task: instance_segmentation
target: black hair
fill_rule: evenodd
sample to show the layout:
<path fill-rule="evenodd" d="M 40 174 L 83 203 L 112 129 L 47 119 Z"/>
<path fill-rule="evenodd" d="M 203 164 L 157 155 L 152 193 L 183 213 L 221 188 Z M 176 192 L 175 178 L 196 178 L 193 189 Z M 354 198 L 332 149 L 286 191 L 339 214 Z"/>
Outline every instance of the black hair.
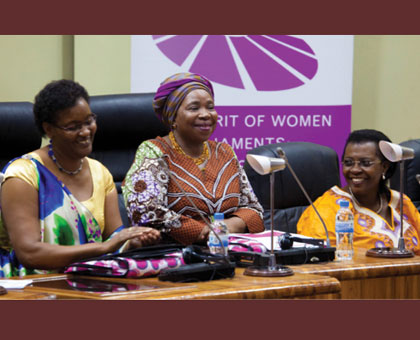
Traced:
<path fill-rule="evenodd" d="M 369 142 L 375 143 L 376 147 L 376 152 L 378 156 L 382 161 L 386 161 L 390 163 L 390 165 L 385 175 L 385 180 L 381 176 L 379 187 L 380 192 L 388 192 L 386 184 L 386 180 L 387 180 L 394 175 L 397 166 L 395 162 L 389 162 L 384 156 L 380 150 L 379 146 L 379 142 L 382 140 L 392 143 L 390 139 L 383 133 L 379 131 L 372 129 L 362 129 L 351 132 L 346 141 L 343 152 L 342 157 L 342 161 L 343 159 L 346 148 L 349 143 L 358 144 Z"/>
<path fill-rule="evenodd" d="M 61 79 L 63 80 L 53 81 L 49 83 L 36 95 L 33 110 L 36 125 L 42 136 L 46 135 L 42 125 L 45 122 L 54 123 L 57 118 L 57 113 L 62 110 L 73 107 L 78 99 L 81 98 L 85 99 L 88 104 L 89 102 L 89 95 L 85 88 L 78 83 L 71 80 Z"/>

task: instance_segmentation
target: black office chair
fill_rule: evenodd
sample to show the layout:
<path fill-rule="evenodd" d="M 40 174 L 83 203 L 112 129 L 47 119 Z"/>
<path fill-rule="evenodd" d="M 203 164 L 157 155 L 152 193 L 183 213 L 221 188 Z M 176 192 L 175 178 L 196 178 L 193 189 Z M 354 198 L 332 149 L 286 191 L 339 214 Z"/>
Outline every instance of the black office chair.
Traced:
<path fill-rule="evenodd" d="M 92 112 L 97 115 L 97 124 L 98 128 L 95 137 L 93 145 L 93 151 L 90 157 L 96 159 L 105 165 L 111 172 L 119 194 L 119 205 L 124 225 L 128 225 L 127 213 L 124 204 L 121 191 L 121 184 L 134 159 L 135 153 L 139 145 L 145 140 L 166 135 L 168 130 L 157 117 L 153 109 L 152 105 L 154 93 L 143 93 L 141 94 L 127 94 L 92 96 L 90 98 L 90 105 Z"/>
<path fill-rule="evenodd" d="M 281 147 L 284 151 L 291 165 L 297 176 L 313 201 L 334 185 L 340 186 L 340 174 L 338 157 L 335 151 L 329 147 L 307 142 L 290 142 L 266 145 L 250 150 L 249 154 L 261 155 L 269 157 L 277 157 L 276 147 Z M 297 223 L 302 213 L 310 204 L 301 190 L 299 186 L 288 169 L 275 173 L 274 221 L 274 229 L 293 233 L 297 232 Z M 270 175 L 260 175 L 253 170 L 246 161 L 244 167 L 252 187 L 255 193 L 264 209 L 264 223 L 266 229 L 270 229 Z"/>
<path fill-rule="evenodd" d="M 414 149 L 415 156 L 414 159 L 404 161 L 404 193 L 411 199 L 413 203 L 417 208 L 420 212 L 420 185 L 416 179 L 416 175 L 420 173 L 420 139 L 413 139 L 400 143 L 400 145 L 406 147 Z M 390 180 L 390 187 L 395 190 L 400 191 L 400 166 L 398 162 L 397 168 L 394 174 Z"/>
<path fill-rule="evenodd" d="M 0 156 L 0 171 L 12 159 L 39 148 L 41 144 L 41 136 L 36 127 L 34 122 L 33 109 L 32 111 L 33 105 L 29 102 L 2 102 L 0 105 L 0 143 L 1 147 Z"/>

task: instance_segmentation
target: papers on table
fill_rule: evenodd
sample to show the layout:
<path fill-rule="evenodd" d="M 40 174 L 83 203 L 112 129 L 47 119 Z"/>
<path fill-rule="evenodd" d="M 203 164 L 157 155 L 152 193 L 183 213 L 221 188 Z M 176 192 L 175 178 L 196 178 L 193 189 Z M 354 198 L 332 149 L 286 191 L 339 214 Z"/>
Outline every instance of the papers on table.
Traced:
<path fill-rule="evenodd" d="M 0 286 L 4 287 L 4 288 L 9 290 L 18 289 L 22 289 L 33 282 L 33 280 L 28 279 L 20 280 L 0 279 Z"/>

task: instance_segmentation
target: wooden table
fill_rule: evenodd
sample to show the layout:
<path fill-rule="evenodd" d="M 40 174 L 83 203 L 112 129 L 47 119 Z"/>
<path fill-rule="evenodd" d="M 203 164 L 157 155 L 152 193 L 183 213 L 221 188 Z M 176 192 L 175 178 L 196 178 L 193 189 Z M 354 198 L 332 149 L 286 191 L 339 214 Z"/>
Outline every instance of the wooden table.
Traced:
<path fill-rule="evenodd" d="M 23 290 L 9 290 L 6 295 L 2 295 L 0 296 L 0 300 L 53 300 L 57 298 L 54 294 L 51 294 L 43 292 L 33 292 L 29 290 L 29 291 L 25 289 Z"/>
<path fill-rule="evenodd" d="M 168 299 L 283 299 L 288 298 L 335 299 L 420 299 L 420 256 L 409 258 L 395 259 L 366 257 L 364 249 L 355 250 L 355 255 L 353 261 L 337 262 L 339 261 L 290 266 L 294 271 L 294 276 L 275 278 L 244 276 L 242 268 L 236 268 L 234 278 L 195 283 L 179 283 L 163 282 L 155 278 L 133 279 L 107 279 L 103 278 L 96 282 L 98 292 L 83 291 L 83 277 L 78 276 L 58 275 L 41 275 L 29 277 L 35 281 L 34 285 L 27 287 L 22 291 L 11 291 L 7 294 L 0 296 L 0 299 L 49 299 L 53 298 L 62 299 Z M 70 284 L 77 284 L 79 288 L 71 288 Z"/>
<path fill-rule="evenodd" d="M 235 278 L 193 283 L 181 283 L 163 282 L 155 278 L 133 279 L 118 279 L 102 278 L 96 281 L 98 292 L 83 291 L 83 286 L 91 283 L 82 280 L 92 278 L 70 275 L 42 275 L 25 277 L 34 279 L 34 284 L 19 292 L 11 291 L 7 294 L 0 297 L 0 299 L 11 299 L 20 298 L 27 294 L 30 299 L 45 298 L 54 296 L 58 299 L 128 299 L 132 300 L 189 299 L 274 299 L 295 298 L 326 299 L 339 297 L 340 285 L 338 280 L 330 276 L 322 276 L 314 274 L 303 274 L 297 273 L 291 276 L 274 278 L 245 276 L 242 268 L 236 268 Z M 78 289 L 69 288 L 71 284 L 78 285 Z"/>
<path fill-rule="evenodd" d="M 366 257 L 366 249 L 356 249 L 354 259 L 350 261 L 340 262 L 336 261 L 317 264 L 310 264 L 291 266 L 295 273 L 309 274 L 328 275 L 339 280 L 341 284 L 341 288 L 340 299 L 420 299 L 420 257 L 404 258 L 397 259 L 389 258 L 382 258 Z"/>

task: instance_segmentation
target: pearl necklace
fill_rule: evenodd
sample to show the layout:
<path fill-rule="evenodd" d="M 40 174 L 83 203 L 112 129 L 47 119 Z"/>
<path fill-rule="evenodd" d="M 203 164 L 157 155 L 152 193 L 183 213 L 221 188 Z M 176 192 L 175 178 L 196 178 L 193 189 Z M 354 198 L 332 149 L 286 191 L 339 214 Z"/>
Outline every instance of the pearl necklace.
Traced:
<path fill-rule="evenodd" d="M 379 209 L 375 211 L 378 214 L 382 211 L 383 207 L 383 200 L 381 195 L 379 195 L 380 205 Z M 362 207 L 362 206 L 355 197 L 349 185 L 349 191 L 351 195 L 353 200 L 355 201 L 358 206 Z"/>
<path fill-rule="evenodd" d="M 172 131 L 170 131 L 169 134 L 169 138 L 171 142 L 173 147 L 178 153 L 182 154 L 191 159 L 195 162 L 196 165 L 200 165 L 206 161 L 208 159 L 209 155 L 209 150 L 207 144 L 208 143 L 203 142 L 203 151 L 201 155 L 197 158 L 192 157 L 186 154 L 184 151 L 177 142 L 174 135 Z"/>
<path fill-rule="evenodd" d="M 52 146 L 52 143 L 50 143 L 48 147 L 49 149 L 48 154 L 53 161 L 57 166 L 60 171 L 72 176 L 78 174 L 82 169 L 84 159 L 81 159 L 80 163 L 80 167 L 74 171 L 70 171 L 63 168 L 57 160 L 54 154 Z"/>

